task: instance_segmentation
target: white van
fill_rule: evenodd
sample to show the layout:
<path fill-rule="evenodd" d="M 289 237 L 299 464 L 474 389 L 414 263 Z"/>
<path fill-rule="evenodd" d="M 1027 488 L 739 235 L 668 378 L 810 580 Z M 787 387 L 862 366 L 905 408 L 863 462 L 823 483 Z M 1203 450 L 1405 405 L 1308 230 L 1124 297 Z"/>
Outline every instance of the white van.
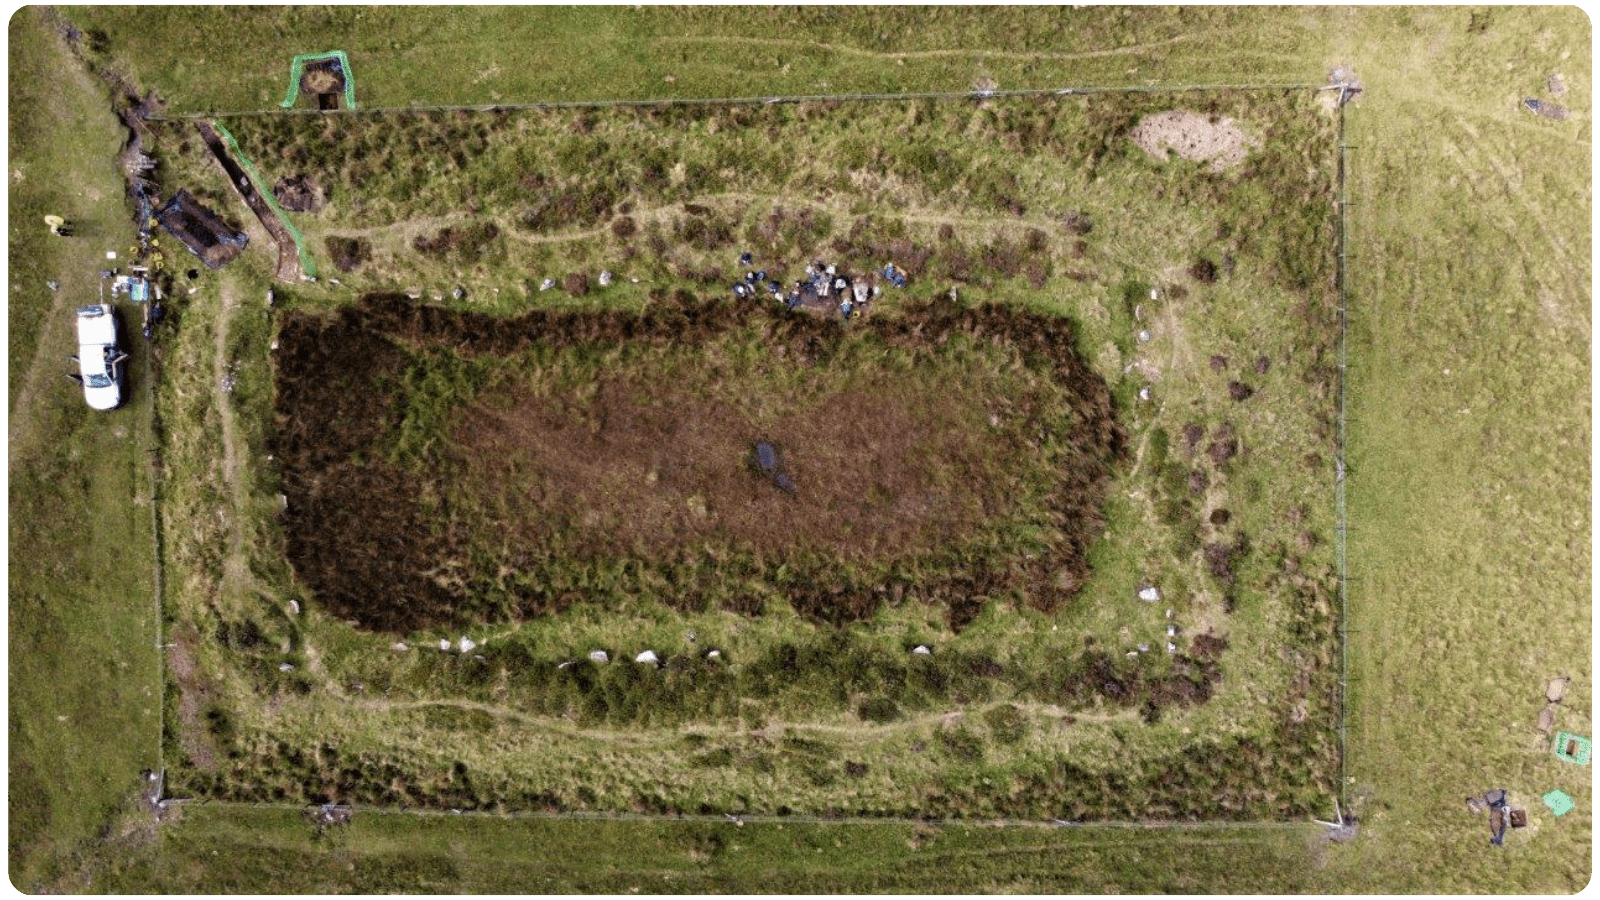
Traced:
<path fill-rule="evenodd" d="M 118 323 L 113 307 L 107 304 L 96 304 L 77 308 L 78 354 L 71 358 L 78 363 L 79 374 L 69 376 L 80 382 L 88 405 L 95 410 L 109 410 L 118 407 L 125 398 L 125 362 L 128 356 L 120 347 Z"/>

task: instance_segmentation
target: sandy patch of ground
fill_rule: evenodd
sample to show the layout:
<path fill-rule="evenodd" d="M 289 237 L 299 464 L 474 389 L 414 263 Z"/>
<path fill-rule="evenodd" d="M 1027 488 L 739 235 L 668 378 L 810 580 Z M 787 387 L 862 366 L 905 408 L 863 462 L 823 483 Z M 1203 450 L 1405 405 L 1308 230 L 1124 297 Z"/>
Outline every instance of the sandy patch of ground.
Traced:
<path fill-rule="evenodd" d="M 1211 171 L 1220 172 L 1242 163 L 1251 148 L 1260 146 L 1260 140 L 1244 132 L 1229 116 L 1215 119 L 1188 111 L 1173 110 L 1146 116 L 1130 133 L 1130 138 L 1149 154 L 1163 161 L 1174 151 L 1182 158 L 1195 161 L 1209 161 Z"/>

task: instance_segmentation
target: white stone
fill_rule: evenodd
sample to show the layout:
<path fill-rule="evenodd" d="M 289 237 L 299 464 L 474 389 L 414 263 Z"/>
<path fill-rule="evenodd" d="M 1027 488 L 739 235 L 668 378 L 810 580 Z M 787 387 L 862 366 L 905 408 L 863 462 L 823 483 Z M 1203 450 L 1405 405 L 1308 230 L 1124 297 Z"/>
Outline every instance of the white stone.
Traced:
<path fill-rule="evenodd" d="M 1175 644 L 1168 642 L 1166 646 L 1168 653 L 1174 653 L 1176 649 Z"/>
<path fill-rule="evenodd" d="M 1151 398 L 1151 390 L 1149 386 L 1145 386 L 1140 389 L 1138 393 L 1138 398 L 1142 401 L 1149 401 Z"/>
<path fill-rule="evenodd" d="M 405 642 L 397 642 L 390 646 L 392 650 L 399 652 L 406 652 L 409 648 Z"/>
<path fill-rule="evenodd" d="M 554 279 L 550 278 L 546 278 L 541 284 L 539 288 L 540 291 L 545 291 L 554 287 L 556 283 Z"/>
<path fill-rule="evenodd" d="M 1150 299 L 1155 300 L 1159 299 L 1159 289 L 1153 286 L 1150 291 Z"/>
<path fill-rule="evenodd" d="M 1140 343 L 1148 342 L 1151 338 L 1150 332 L 1146 330 L 1142 330 L 1137 333 L 1137 338 Z"/>
<path fill-rule="evenodd" d="M 707 654 L 707 658 L 712 659 L 717 659 L 721 657 L 720 651 L 714 649 Z"/>
<path fill-rule="evenodd" d="M 288 605 L 291 615 L 299 615 L 301 611 L 300 605 L 297 600 L 290 600 Z"/>
<path fill-rule="evenodd" d="M 658 658 L 654 651 L 646 650 L 636 656 L 635 662 L 640 663 L 658 663 Z"/>
<path fill-rule="evenodd" d="M 603 650 L 597 650 L 589 653 L 589 658 L 594 661 L 600 663 L 606 663 L 609 659 L 607 652 Z"/>
<path fill-rule="evenodd" d="M 602 270 L 599 276 L 599 285 L 602 287 L 608 287 L 612 282 L 613 278 L 612 273 L 608 270 Z"/>
<path fill-rule="evenodd" d="M 1177 626 L 1169 624 L 1167 627 L 1167 637 L 1174 637 L 1177 633 Z"/>
<path fill-rule="evenodd" d="M 477 647 L 477 643 L 464 636 L 459 639 L 459 644 L 458 644 L 460 652 L 466 653 Z"/>
<path fill-rule="evenodd" d="M 1157 587 L 1151 586 L 1147 586 L 1139 590 L 1137 595 L 1140 600 L 1148 602 L 1157 602 L 1160 598 L 1160 593 Z"/>
<path fill-rule="evenodd" d="M 1138 646 L 1138 653 L 1144 653 L 1149 651 L 1149 643 L 1140 643 Z"/>
<path fill-rule="evenodd" d="M 917 645 L 911 652 L 916 655 L 931 655 L 931 651 L 926 645 Z"/>
<path fill-rule="evenodd" d="M 449 651 L 451 648 L 451 642 L 447 639 L 440 639 L 439 644 L 439 649 L 442 651 Z"/>
<path fill-rule="evenodd" d="M 295 668 L 292 664 L 286 663 L 281 663 L 278 669 L 282 672 L 286 672 L 291 671 Z"/>

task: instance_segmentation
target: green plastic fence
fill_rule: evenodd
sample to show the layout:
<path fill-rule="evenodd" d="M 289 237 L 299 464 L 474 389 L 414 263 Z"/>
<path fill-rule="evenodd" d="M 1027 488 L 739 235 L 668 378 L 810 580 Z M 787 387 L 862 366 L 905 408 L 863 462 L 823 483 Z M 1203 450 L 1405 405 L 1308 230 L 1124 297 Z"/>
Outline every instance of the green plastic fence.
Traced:
<path fill-rule="evenodd" d="M 315 277 L 316 270 L 302 236 L 279 205 L 259 172 L 243 153 L 234 137 L 220 123 L 213 121 L 213 126 L 225 138 L 240 164 L 248 173 L 254 182 L 257 192 L 262 196 L 284 225 L 295 242 L 299 261 L 304 275 Z"/>
<path fill-rule="evenodd" d="M 322 53 L 301 54 L 294 57 L 291 64 L 291 74 L 286 99 L 279 105 L 286 108 L 294 106 L 299 93 L 300 83 L 305 64 L 310 61 L 332 58 L 340 60 L 345 85 L 344 94 L 345 104 L 347 109 L 356 109 L 354 76 L 345 52 L 336 50 Z"/>

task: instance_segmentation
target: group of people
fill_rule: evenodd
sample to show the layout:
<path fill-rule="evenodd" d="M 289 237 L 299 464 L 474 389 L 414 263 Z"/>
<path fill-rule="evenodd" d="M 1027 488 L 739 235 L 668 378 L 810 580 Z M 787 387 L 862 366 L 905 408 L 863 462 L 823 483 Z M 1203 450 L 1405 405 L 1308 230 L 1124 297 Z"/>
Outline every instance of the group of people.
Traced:
<path fill-rule="evenodd" d="M 753 298 L 764 292 L 791 309 L 805 308 L 822 313 L 835 311 L 844 319 L 858 317 L 883 292 L 875 274 L 851 276 L 840 272 L 836 266 L 822 261 L 814 261 L 806 266 L 804 277 L 794 281 L 787 293 L 779 280 L 769 277 L 765 270 L 747 269 L 743 280 L 734 284 L 733 293 L 738 299 Z M 897 289 L 908 285 L 907 276 L 892 263 L 882 269 L 882 277 Z M 741 267 L 749 267 L 754 257 L 748 252 L 741 255 L 739 261 Z"/>

